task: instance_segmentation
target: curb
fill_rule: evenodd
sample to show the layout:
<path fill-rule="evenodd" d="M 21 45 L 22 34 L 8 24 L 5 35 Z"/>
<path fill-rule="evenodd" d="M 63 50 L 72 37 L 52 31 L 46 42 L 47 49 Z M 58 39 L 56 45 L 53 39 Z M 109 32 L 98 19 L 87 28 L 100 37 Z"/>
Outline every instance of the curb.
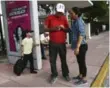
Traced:
<path fill-rule="evenodd" d="M 108 54 L 102 66 L 101 67 L 99 72 L 95 79 L 92 83 L 90 87 L 102 87 L 105 79 L 109 70 L 109 54 Z"/>

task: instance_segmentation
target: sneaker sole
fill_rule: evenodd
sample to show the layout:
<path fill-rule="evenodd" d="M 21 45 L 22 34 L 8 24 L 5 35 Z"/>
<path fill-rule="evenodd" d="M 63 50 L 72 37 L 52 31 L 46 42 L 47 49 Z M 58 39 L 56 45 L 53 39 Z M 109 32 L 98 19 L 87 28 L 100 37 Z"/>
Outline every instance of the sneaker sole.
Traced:
<path fill-rule="evenodd" d="M 56 83 L 57 79 L 56 77 L 55 81 L 51 82 L 50 80 L 51 85 L 52 84 Z"/>
<path fill-rule="evenodd" d="M 87 85 L 89 83 L 87 82 L 85 83 L 84 83 L 77 85 L 79 84 L 73 84 L 78 86 L 83 85 Z"/>

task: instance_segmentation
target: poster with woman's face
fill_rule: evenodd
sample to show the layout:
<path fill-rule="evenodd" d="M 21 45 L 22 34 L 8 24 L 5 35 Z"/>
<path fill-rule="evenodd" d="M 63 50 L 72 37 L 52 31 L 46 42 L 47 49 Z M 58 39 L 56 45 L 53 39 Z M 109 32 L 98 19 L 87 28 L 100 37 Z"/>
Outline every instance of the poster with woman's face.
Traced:
<path fill-rule="evenodd" d="M 29 1 L 6 1 L 6 12 L 7 18 L 8 30 L 9 46 L 10 52 L 19 52 L 20 50 L 21 45 L 20 45 L 22 40 L 25 36 L 25 30 L 30 30 L 31 28 L 30 14 L 30 10 Z"/>

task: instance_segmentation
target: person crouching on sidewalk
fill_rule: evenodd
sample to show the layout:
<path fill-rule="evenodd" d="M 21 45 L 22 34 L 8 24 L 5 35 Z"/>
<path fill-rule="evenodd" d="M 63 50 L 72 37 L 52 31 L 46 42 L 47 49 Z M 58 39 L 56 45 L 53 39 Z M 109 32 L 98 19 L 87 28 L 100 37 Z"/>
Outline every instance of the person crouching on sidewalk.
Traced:
<path fill-rule="evenodd" d="M 31 62 L 30 63 L 30 73 L 36 73 L 38 72 L 34 71 L 34 65 L 33 60 L 32 49 L 34 44 L 33 41 L 31 33 L 34 31 L 26 31 L 26 36 L 22 41 L 21 47 L 22 51 L 23 61 L 25 67 L 27 65 L 27 61 Z"/>

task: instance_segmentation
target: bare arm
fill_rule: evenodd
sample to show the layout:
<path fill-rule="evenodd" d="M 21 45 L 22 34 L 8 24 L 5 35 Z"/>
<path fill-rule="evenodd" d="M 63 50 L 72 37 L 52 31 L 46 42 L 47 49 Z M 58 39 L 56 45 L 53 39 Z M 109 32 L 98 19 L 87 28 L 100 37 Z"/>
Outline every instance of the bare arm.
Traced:
<path fill-rule="evenodd" d="M 70 29 L 68 28 L 66 28 L 62 25 L 60 25 L 61 30 L 63 30 L 65 32 L 69 32 Z"/>
<path fill-rule="evenodd" d="M 83 36 L 80 35 L 78 38 L 76 49 L 74 50 L 74 54 L 77 55 L 79 54 L 79 52 L 82 40 L 83 40 Z"/>
<path fill-rule="evenodd" d="M 36 41 L 33 39 L 33 47 L 35 47 L 40 45 L 39 41 L 34 42 Z"/>
<path fill-rule="evenodd" d="M 80 48 L 81 43 L 83 39 L 83 36 L 80 36 L 78 37 L 77 48 Z"/>
<path fill-rule="evenodd" d="M 35 43 L 34 42 L 33 47 L 39 46 L 41 44 L 37 44 Z"/>

